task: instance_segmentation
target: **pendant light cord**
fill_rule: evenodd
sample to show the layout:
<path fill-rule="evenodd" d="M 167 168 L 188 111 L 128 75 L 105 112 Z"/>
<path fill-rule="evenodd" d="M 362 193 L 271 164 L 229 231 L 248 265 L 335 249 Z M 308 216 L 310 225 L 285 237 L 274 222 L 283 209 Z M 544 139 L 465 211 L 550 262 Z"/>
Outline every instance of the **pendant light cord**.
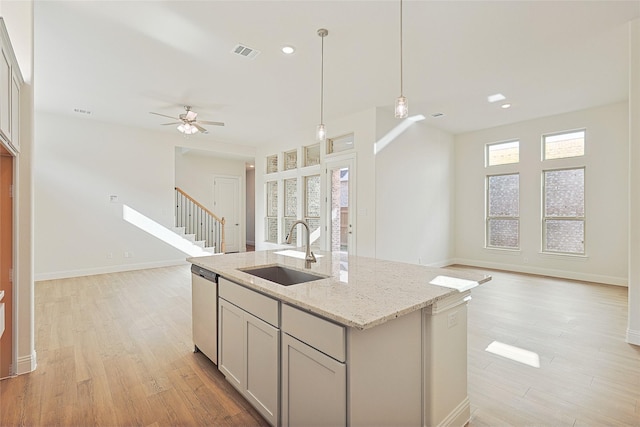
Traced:
<path fill-rule="evenodd" d="M 323 103 L 324 93 L 323 89 L 324 85 L 324 35 L 321 35 L 321 119 L 320 123 L 323 124 Z"/>
<path fill-rule="evenodd" d="M 400 95 L 403 96 L 403 4 L 402 0 L 400 0 L 400 90 Z"/>

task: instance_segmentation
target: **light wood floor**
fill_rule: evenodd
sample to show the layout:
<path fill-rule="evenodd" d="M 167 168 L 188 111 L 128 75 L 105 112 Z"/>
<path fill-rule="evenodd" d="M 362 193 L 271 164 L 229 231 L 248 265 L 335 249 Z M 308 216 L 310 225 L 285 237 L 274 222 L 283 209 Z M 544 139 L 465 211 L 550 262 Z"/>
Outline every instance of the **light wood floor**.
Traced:
<path fill-rule="evenodd" d="M 178 425 L 261 426 L 268 425 L 239 395 L 203 355 L 192 353 L 191 328 L 190 272 L 188 266 L 182 266 L 61 280 L 37 282 L 35 295 L 37 368 L 35 372 L 0 382 L 0 426 L 35 425 L 112 426 L 130 425 L 151 426 Z M 471 426 L 640 426 L 640 348 L 624 343 L 627 313 L 626 288 L 491 271 L 494 280 L 474 290 L 469 307 L 469 396 L 472 407 Z M 494 340 L 537 353 L 540 358 L 540 368 L 535 368 L 486 352 L 485 348 Z"/>

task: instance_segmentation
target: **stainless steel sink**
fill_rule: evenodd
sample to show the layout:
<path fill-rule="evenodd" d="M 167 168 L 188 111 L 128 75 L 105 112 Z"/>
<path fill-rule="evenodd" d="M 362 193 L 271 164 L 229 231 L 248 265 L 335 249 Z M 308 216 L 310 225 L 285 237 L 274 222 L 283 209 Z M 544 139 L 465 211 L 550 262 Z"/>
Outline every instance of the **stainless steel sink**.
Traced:
<path fill-rule="evenodd" d="M 262 266 L 240 269 L 239 270 L 244 272 L 284 286 L 288 286 L 327 278 L 325 276 L 313 274 L 277 265 L 271 265 L 269 266 Z"/>

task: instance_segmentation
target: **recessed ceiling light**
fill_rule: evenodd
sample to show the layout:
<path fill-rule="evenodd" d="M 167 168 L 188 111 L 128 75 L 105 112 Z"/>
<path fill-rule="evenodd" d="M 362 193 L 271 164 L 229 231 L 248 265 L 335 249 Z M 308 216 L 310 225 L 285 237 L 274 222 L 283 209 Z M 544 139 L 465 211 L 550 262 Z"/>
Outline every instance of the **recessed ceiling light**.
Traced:
<path fill-rule="evenodd" d="M 488 102 L 492 103 L 505 100 L 506 98 L 503 94 L 499 93 L 498 93 L 488 96 Z"/>
<path fill-rule="evenodd" d="M 502 104 L 501 107 L 501 108 L 506 109 L 510 108 L 511 106 L 511 104 L 509 103 L 504 103 L 506 104 Z"/>
<path fill-rule="evenodd" d="M 293 54 L 295 51 L 295 47 L 290 45 L 286 45 L 281 48 L 281 50 L 282 52 L 288 55 Z"/>

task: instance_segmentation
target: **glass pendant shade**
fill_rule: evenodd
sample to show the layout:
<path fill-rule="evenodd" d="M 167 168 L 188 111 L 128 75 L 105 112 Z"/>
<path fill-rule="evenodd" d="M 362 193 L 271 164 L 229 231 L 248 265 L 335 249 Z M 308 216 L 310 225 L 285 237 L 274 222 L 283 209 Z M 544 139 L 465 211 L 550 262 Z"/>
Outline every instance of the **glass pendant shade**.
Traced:
<path fill-rule="evenodd" d="M 407 118 L 408 116 L 408 103 L 407 98 L 401 95 L 401 96 L 396 99 L 395 108 L 395 117 L 398 118 Z"/>
<path fill-rule="evenodd" d="M 317 127 L 316 133 L 316 137 L 317 141 L 324 141 L 326 138 L 326 134 L 325 125 L 323 124 L 319 124 Z"/>

